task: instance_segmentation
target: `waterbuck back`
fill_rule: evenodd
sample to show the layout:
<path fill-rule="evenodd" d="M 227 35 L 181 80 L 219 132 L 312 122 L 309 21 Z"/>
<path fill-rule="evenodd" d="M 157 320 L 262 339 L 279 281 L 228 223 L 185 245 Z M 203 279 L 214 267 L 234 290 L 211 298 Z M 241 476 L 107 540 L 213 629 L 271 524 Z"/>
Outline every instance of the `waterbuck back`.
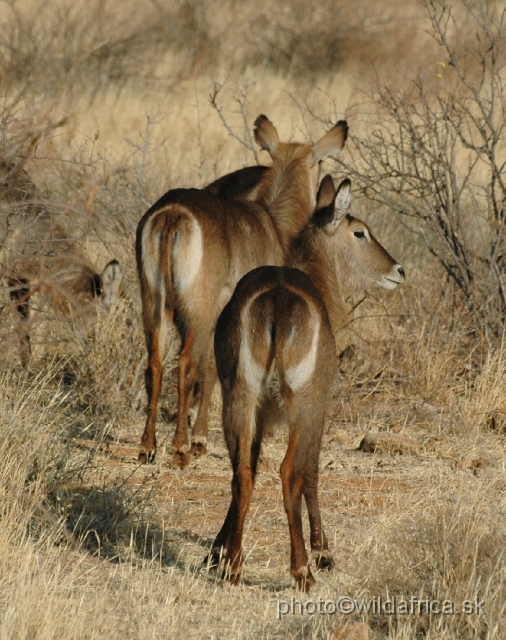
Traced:
<path fill-rule="evenodd" d="M 25 171 L 10 162 L 0 161 L 0 279 L 7 283 L 18 333 L 21 361 L 25 366 L 31 362 L 30 328 L 31 324 L 29 302 L 34 292 L 40 292 L 59 314 L 86 330 L 96 317 L 97 306 L 111 307 L 117 296 L 122 277 L 120 265 L 116 260 L 110 261 L 101 274 L 96 271 L 78 244 L 53 217 L 45 206 L 37 189 Z"/>
<path fill-rule="evenodd" d="M 222 177 L 216 180 L 205 187 L 205 191 L 210 192 L 221 198 L 227 199 L 240 197 L 253 200 L 257 197 L 258 191 L 258 187 L 268 167 L 261 165 L 244 168 L 233 172 Z"/>
<path fill-rule="evenodd" d="M 338 152 L 343 148 L 347 135 L 347 124 L 341 121 L 313 145 L 280 142 L 275 126 L 263 115 L 255 121 L 255 136 L 258 144 L 270 153 L 273 164 L 266 169 L 250 168 L 220 179 L 206 190 L 176 189 L 168 192 L 143 216 L 137 228 L 136 251 L 143 306 L 143 318 L 148 354 L 146 385 L 148 397 L 148 415 L 141 443 L 140 460 L 150 461 L 154 458 L 156 447 L 155 426 L 158 401 L 161 389 L 163 351 L 168 322 L 174 321 L 181 338 L 181 350 L 178 366 L 178 415 L 173 444 L 175 462 L 180 466 L 188 465 L 190 448 L 188 441 L 189 411 L 194 403 L 199 406 L 192 434 L 191 454 L 200 455 L 206 451 L 208 407 L 216 376 L 212 345 L 214 327 L 220 312 L 231 296 L 237 282 L 246 273 L 259 265 L 280 265 L 284 263 L 291 242 L 310 219 L 314 208 L 318 162 L 325 155 Z"/>
<path fill-rule="evenodd" d="M 300 589 L 308 590 L 314 582 L 303 538 L 301 511 L 302 495 L 306 502 L 310 525 L 310 540 L 312 555 L 318 569 L 331 569 L 333 562 L 322 526 L 317 493 L 319 456 L 327 401 L 331 392 L 337 361 L 334 336 L 349 314 L 348 297 L 375 284 L 391 289 L 404 280 L 403 269 L 374 238 L 364 223 L 346 214 L 351 201 L 350 180 L 343 181 L 336 192 L 331 177 L 327 176 L 320 187 L 317 210 L 311 222 L 291 244 L 289 260 L 293 267 L 259 267 L 242 277 L 217 322 L 214 344 L 217 369 L 222 388 L 223 404 L 223 429 L 233 468 L 232 499 L 225 521 L 214 543 L 208 560 L 216 567 L 224 556 L 225 566 L 224 577 L 235 584 L 239 583 L 243 565 L 242 540 L 245 519 L 255 479 L 262 438 L 272 422 L 288 423 L 288 447 L 280 469 L 291 544 L 291 573 Z"/>

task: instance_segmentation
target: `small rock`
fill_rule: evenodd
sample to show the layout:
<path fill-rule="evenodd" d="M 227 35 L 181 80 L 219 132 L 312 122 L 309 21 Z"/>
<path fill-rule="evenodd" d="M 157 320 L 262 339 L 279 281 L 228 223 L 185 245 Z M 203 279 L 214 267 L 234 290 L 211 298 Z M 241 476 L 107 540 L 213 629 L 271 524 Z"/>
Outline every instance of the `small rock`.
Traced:
<path fill-rule="evenodd" d="M 444 411 L 444 407 L 433 405 L 423 401 L 419 402 L 416 402 L 413 406 L 417 414 L 430 419 L 435 419 L 441 416 Z"/>
<path fill-rule="evenodd" d="M 355 357 L 356 353 L 356 347 L 352 344 L 350 344 L 340 352 L 338 356 L 338 360 L 341 362 L 349 362 Z"/>
<path fill-rule="evenodd" d="M 506 404 L 502 404 L 496 411 L 490 411 L 485 414 L 485 418 L 488 428 L 492 431 L 503 434 L 506 430 L 505 420 L 506 410 Z"/>
<path fill-rule="evenodd" d="M 276 460 L 269 456 L 261 455 L 258 461 L 258 471 L 276 471 L 278 466 Z"/>
<path fill-rule="evenodd" d="M 334 630 L 329 640 L 369 640 L 370 636 L 369 631 L 369 626 L 363 622 L 353 622 L 340 626 Z"/>
<path fill-rule="evenodd" d="M 380 452 L 401 453 L 405 453 L 414 454 L 419 453 L 421 447 L 419 442 L 408 436 L 389 432 L 371 432 L 363 438 L 359 446 L 359 450 L 368 453 Z"/>
<path fill-rule="evenodd" d="M 479 469 L 485 469 L 491 466 L 492 462 L 491 460 L 481 456 L 477 458 L 468 458 L 462 459 L 459 463 L 458 461 L 458 466 L 462 468 L 467 468 L 471 469 L 475 471 Z"/>
<path fill-rule="evenodd" d="M 497 408 L 496 410 L 497 412 L 502 414 L 506 414 L 506 401 L 503 401 Z"/>
<path fill-rule="evenodd" d="M 346 430 L 339 428 L 337 429 L 336 429 L 333 435 L 333 439 L 339 444 L 346 444 L 350 442 L 352 438 L 350 434 L 349 434 Z"/>
<path fill-rule="evenodd" d="M 442 459 L 458 460 L 459 456 L 457 451 L 452 443 L 442 434 L 438 434 L 434 435 L 430 435 L 424 443 L 427 450 L 433 451 L 439 455 Z"/>

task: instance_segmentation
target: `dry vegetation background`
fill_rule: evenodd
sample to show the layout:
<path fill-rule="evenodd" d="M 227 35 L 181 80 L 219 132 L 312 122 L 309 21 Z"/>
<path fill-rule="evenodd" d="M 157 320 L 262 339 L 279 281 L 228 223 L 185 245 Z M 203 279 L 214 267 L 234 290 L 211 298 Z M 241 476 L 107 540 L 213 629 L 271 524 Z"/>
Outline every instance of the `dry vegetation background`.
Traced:
<path fill-rule="evenodd" d="M 0 322 L 0 638 L 330 638 L 339 625 L 363 619 L 359 616 L 289 616 L 276 620 L 276 600 L 297 597 L 288 574 L 289 543 L 278 470 L 284 451 L 284 433 L 267 442 L 245 536 L 245 582 L 239 589 L 226 586 L 200 567 L 228 507 L 230 471 L 220 427 L 220 399 L 216 392 L 208 455 L 183 471 L 171 467 L 170 443 L 173 430 L 175 342 L 167 355 L 166 399 L 160 417 L 160 451 L 155 466 L 136 465 L 137 444 L 144 424 L 144 348 L 133 249 L 134 228 L 144 211 L 170 187 L 203 185 L 228 171 L 268 158 L 252 148 L 251 125 L 258 113 L 266 113 L 286 140 L 318 137 L 328 124 L 346 115 L 352 136 L 342 156 L 324 167 L 339 177 L 351 174 L 355 190 L 354 214 L 369 221 L 376 235 L 404 266 L 408 282 L 392 295 L 371 291 L 341 341 L 355 346 L 342 360 L 322 449 L 320 487 L 324 521 L 337 566 L 333 574 L 319 574 L 312 598 L 391 596 L 484 601 L 486 614 L 471 616 L 364 616 L 373 638 L 407 639 L 506 638 L 505 585 L 505 511 L 506 347 L 503 334 L 506 299 L 504 246 L 505 192 L 504 2 L 465 0 L 448 3 L 347 0 L 210 1 L 10 0 L 0 3 L 0 142 L 3 154 L 25 166 L 53 215 L 69 222 L 99 269 L 114 256 L 121 261 L 126 279 L 125 295 L 112 315 L 102 316 L 86 344 L 39 300 L 32 331 L 36 364 L 29 374 L 21 368 L 5 292 Z M 380 447 L 372 454 L 357 449 L 365 433 L 382 433 Z M 403 437 L 399 454 L 388 438 Z"/>

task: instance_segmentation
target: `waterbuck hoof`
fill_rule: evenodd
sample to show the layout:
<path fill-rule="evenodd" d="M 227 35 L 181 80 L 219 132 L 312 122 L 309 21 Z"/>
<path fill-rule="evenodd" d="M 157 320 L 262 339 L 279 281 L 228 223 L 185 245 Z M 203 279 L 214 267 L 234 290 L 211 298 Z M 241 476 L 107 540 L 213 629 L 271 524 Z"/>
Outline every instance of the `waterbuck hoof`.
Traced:
<path fill-rule="evenodd" d="M 173 460 L 175 466 L 181 468 L 181 469 L 190 465 L 190 458 L 187 451 L 176 450 L 174 453 Z"/>
<path fill-rule="evenodd" d="M 201 457 L 207 454 L 207 449 L 205 443 L 193 442 L 192 441 L 190 452 L 191 455 L 195 457 Z"/>
<path fill-rule="evenodd" d="M 309 568 L 310 567 L 304 567 L 293 574 L 296 582 L 297 589 L 303 592 L 308 593 L 312 587 L 316 582 Z"/>
<path fill-rule="evenodd" d="M 328 550 L 324 550 L 320 552 L 313 552 L 313 556 L 315 560 L 315 565 L 319 571 L 330 571 L 334 568 L 335 564 L 334 560 L 332 556 Z"/>
<path fill-rule="evenodd" d="M 150 464 L 154 463 L 156 454 L 156 450 L 146 451 L 143 450 L 139 452 L 138 457 L 138 462 L 142 464 Z"/>
<path fill-rule="evenodd" d="M 237 569 L 233 570 L 231 569 L 227 569 L 223 572 L 222 581 L 225 582 L 225 581 L 235 586 L 237 586 L 240 584 L 242 575 L 242 569 Z"/>
<path fill-rule="evenodd" d="M 209 554 L 204 557 L 202 564 L 204 568 L 213 569 L 217 569 L 220 563 L 222 556 L 222 550 L 218 548 L 219 549 L 212 549 Z"/>

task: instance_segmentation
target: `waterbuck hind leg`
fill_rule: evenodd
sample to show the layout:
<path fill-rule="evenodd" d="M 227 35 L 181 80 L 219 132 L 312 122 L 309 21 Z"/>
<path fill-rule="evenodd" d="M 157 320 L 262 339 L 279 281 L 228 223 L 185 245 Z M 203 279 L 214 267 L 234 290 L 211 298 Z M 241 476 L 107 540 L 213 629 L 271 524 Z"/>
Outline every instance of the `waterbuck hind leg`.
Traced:
<path fill-rule="evenodd" d="M 233 497 L 224 522 L 212 545 L 211 550 L 207 556 L 205 557 L 203 562 L 204 566 L 209 566 L 216 569 L 219 566 L 220 562 L 226 555 L 231 531 L 235 525 L 236 517 L 237 517 L 236 504 Z"/>
<path fill-rule="evenodd" d="M 233 501 L 235 504 L 235 517 L 230 531 L 226 550 L 224 571 L 222 578 L 230 582 L 235 585 L 239 584 L 241 579 L 244 559 L 242 549 L 242 540 L 243 536 L 245 519 L 249 506 L 254 483 L 250 466 L 245 464 L 240 464 L 238 468 L 234 471 L 232 482 L 232 489 Z"/>
<path fill-rule="evenodd" d="M 325 570 L 330 571 L 335 565 L 333 558 L 328 548 L 328 542 L 322 525 L 318 499 L 318 470 L 317 468 L 305 474 L 304 488 L 303 492 L 307 507 L 310 526 L 310 534 L 311 554 L 316 566 L 318 570 Z"/>
<path fill-rule="evenodd" d="M 190 329 L 186 337 L 178 362 L 178 410 L 176 428 L 173 439 L 172 444 L 175 465 L 181 468 L 190 465 L 188 435 L 188 430 L 191 423 L 189 413 L 192 402 L 194 385 L 197 380 L 197 370 L 193 356 L 194 330 Z"/>
<path fill-rule="evenodd" d="M 218 567 L 221 560 L 227 556 L 227 552 L 232 534 L 236 530 L 237 524 L 238 505 L 232 484 L 232 500 L 223 525 L 214 541 L 210 552 L 204 560 L 204 564 L 213 567 Z M 263 421 L 259 419 L 260 414 L 257 408 L 256 415 L 256 430 L 251 444 L 250 457 L 250 464 L 252 487 L 254 486 L 263 435 Z M 232 453 L 235 455 L 236 448 L 232 448 Z"/>
<path fill-rule="evenodd" d="M 158 295 L 155 288 L 146 283 L 146 287 L 142 291 L 142 316 L 148 356 L 148 362 L 145 374 L 145 382 L 148 399 L 148 413 L 145 428 L 141 440 L 141 448 L 138 458 L 139 462 L 154 462 L 156 451 L 156 437 L 155 433 L 158 403 L 161 392 L 163 369 L 163 356 L 167 327 L 167 323 L 172 317 L 165 307 L 163 296 Z M 117 283 L 121 275 L 119 265 L 113 262 L 108 265 L 105 271 L 110 271 L 106 279 Z"/>
<path fill-rule="evenodd" d="M 305 478 L 305 470 L 297 454 L 299 435 L 291 428 L 289 440 L 288 449 L 280 468 L 285 509 L 287 516 L 289 529 L 291 549 L 291 574 L 294 578 L 298 589 L 305 592 L 309 591 L 315 580 L 309 567 L 309 562 L 304 542 L 302 524 L 302 497 Z"/>
<path fill-rule="evenodd" d="M 28 367 L 32 361 L 31 345 L 29 332 L 30 326 L 30 316 L 29 301 L 30 289 L 26 280 L 21 279 L 9 279 L 8 284 L 10 291 L 10 298 L 15 304 L 13 312 L 15 316 L 15 322 L 17 329 L 21 362 L 24 367 Z"/>
<path fill-rule="evenodd" d="M 156 452 L 156 437 L 155 433 L 157 412 L 158 403 L 161 391 L 163 370 L 162 361 L 160 350 L 160 334 L 159 327 L 147 335 L 148 351 L 148 364 L 145 374 L 145 381 L 148 398 L 148 414 L 144 431 L 141 440 L 141 450 L 138 457 L 138 462 L 154 463 Z"/>
<path fill-rule="evenodd" d="M 212 341 L 211 341 L 206 355 L 211 354 L 203 368 L 200 378 L 200 394 L 198 407 L 198 411 L 192 433 L 190 454 L 196 457 L 204 456 L 208 451 L 206 447 L 208 432 L 208 416 L 212 393 L 216 383 L 217 375 L 215 360 L 212 354 Z"/>
<path fill-rule="evenodd" d="M 223 550 L 225 555 L 224 559 L 225 565 L 223 575 L 223 579 L 237 585 L 241 579 L 243 563 L 242 542 L 245 520 L 249 506 L 255 478 L 254 470 L 256 454 L 252 446 L 255 435 L 255 413 L 256 399 L 248 394 L 233 398 L 224 390 L 223 409 L 223 429 L 233 468 L 232 489 L 232 500 L 225 522 L 213 546 L 212 554 L 216 557 Z"/>
<path fill-rule="evenodd" d="M 312 558 L 315 562 L 316 568 L 321 571 L 330 571 L 334 568 L 335 564 L 333 557 L 328 548 L 328 542 L 325 533 L 321 524 L 321 519 L 318 504 L 318 499 L 315 491 L 314 499 L 309 497 L 304 493 L 308 510 L 311 530 L 311 546 Z M 312 515 L 311 510 L 317 513 L 317 517 Z"/>

